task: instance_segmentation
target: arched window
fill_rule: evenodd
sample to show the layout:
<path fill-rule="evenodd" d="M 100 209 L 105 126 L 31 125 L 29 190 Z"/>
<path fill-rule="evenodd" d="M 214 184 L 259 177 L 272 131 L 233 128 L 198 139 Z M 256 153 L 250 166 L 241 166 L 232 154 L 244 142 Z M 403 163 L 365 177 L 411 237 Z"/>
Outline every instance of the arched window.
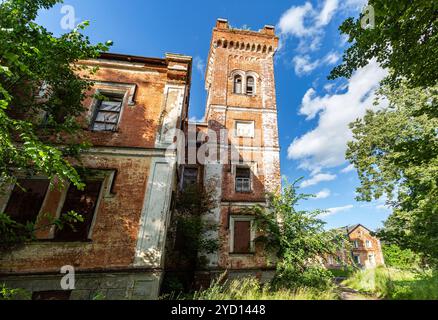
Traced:
<path fill-rule="evenodd" d="M 240 75 L 235 75 L 234 78 L 234 93 L 241 94 L 242 92 L 242 76 Z"/>
<path fill-rule="evenodd" d="M 251 95 L 253 95 L 255 93 L 254 82 L 254 77 L 252 76 L 248 76 L 246 80 L 246 94 Z"/>

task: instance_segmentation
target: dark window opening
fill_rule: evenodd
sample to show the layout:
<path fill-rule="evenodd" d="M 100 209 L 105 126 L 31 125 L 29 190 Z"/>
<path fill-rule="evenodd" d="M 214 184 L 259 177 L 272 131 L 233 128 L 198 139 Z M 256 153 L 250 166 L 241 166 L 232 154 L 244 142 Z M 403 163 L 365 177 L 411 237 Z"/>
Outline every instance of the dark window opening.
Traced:
<path fill-rule="evenodd" d="M 32 293 L 32 300 L 68 300 L 70 299 L 71 291 L 69 290 L 55 290 L 51 291 L 36 291 Z"/>
<path fill-rule="evenodd" d="M 236 192 L 250 192 L 251 190 L 251 173 L 249 168 L 238 168 L 240 167 L 236 168 L 236 173 L 235 184 Z"/>
<path fill-rule="evenodd" d="M 122 96 L 112 95 L 103 95 L 105 99 L 100 99 L 96 107 L 95 115 L 92 126 L 92 130 L 97 131 L 114 131 L 116 130 L 119 119 L 122 106 L 123 98 Z"/>
<path fill-rule="evenodd" d="M 251 249 L 251 222 L 249 221 L 240 221 L 236 220 L 238 221 L 234 221 L 234 242 L 233 253 L 250 253 Z"/>
<path fill-rule="evenodd" d="M 187 188 L 187 187 L 196 185 L 198 181 L 198 169 L 196 168 L 190 168 L 186 167 L 185 169 L 184 167 L 183 182 L 183 189 Z"/>
<path fill-rule="evenodd" d="M 86 181 L 86 187 L 82 190 L 78 190 L 74 185 L 70 185 L 66 197 L 63 207 L 61 211 L 61 215 L 71 211 L 74 211 L 82 216 L 84 220 L 83 222 L 78 221 L 72 224 L 72 226 L 66 225 L 61 229 L 57 229 L 55 233 L 55 240 L 62 241 L 84 241 L 88 240 L 88 236 L 92 223 L 97 202 L 102 184 L 102 181 Z"/>
<path fill-rule="evenodd" d="M 18 223 L 25 224 L 28 222 L 34 223 L 36 220 L 40 210 L 49 186 L 49 179 L 18 179 L 16 184 L 13 189 L 10 196 L 4 212 L 9 215 L 12 219 Z"/>

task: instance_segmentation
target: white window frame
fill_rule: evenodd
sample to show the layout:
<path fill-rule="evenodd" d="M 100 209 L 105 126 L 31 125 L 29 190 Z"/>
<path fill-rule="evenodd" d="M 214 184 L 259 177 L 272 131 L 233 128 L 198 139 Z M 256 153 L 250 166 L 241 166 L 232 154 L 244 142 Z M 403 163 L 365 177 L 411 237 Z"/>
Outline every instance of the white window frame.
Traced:
<path fill-rule="evenodd" d="M 255 121 L 253 120 L 235 120 L 234 125 L 234 135 L 235 137 L 250 138 L 254 138 L 255 134 Z M 238 124 L 248 124 L 252 125 L 252 131 L 250 135 L 239 135 L 238 132 L 237 128 Z"/>
<path fill-rule="evenodd" d="M 230 242 L 229 252 L 232 254 L 243 254 L 241 255 L 249 254 L 253 254 L 255 251 L 255 245 L 254 241 L 256 234 L 254 226 L 254 216 L 242 215 L 230 215 L 230 222 L 229 231 L 230 239 L 229 244 Z M 234 253 L 234 225 L 235 221 L 250 221 L 250 252 L 248 253 Z"/>
<path fill-rule="evenodd" d="M 249 193 L 253 192 L 253 171 L 251 166 L 249 165 L 244 164 L 234 165 L 233 181 L 234 185 L 234 192 L 237 193 Z M 237 169 L 240 168 L 244 168 L 249 170 L 250 174 L 249 179 L 250 180 L 249 182 L 250 190 L 248 191 L 237 191 Z"/>
<path fill-rule="evenodd" d="M 365 243 L 366 248 L 372 248 L 372 241 L 370 240 L 366 240 Z"/>
<path fill-rule="evenodd" d="M 355 248 L 359 248 L 359 239 L 358 241 L 357 239 L 353 241 L 353 247 Z"/>
<path fill-rule="evenodd" d="M 233 94 L 250 96 L 252 97 L 257 95 L 257 90 L 258 88 L 257 83 L 259 78 L 260 78 L 258 74 L 256 72 L 252 71 L 248 71 L 246 72 L 242 70 L 235 70 L 230 73 L 230 78 L 232 82 L 232 90 Z M 234 89 L 235 89 L 235 76 L 240 75 L 242 79 L 242 89 L 240 93 L 236 93 Z M 249 77 L 253 77 L 254 81 L 253 90 L 254 91 L 250 94 L 247 93 L 247 78 Z"/>

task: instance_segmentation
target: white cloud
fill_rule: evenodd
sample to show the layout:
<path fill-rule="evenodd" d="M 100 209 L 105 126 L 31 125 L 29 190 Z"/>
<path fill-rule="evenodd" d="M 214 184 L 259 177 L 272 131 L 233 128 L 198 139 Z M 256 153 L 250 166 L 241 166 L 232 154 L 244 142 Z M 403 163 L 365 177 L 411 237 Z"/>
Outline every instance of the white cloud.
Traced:
<path fill-rule="evenodd" d="M 328 24 L 331 20 L 334 14 L 338 7 L 338 0 L 326 0 L 323 7 L 321 11 L 317 17 L 317 26 L 324 26 Z"/>
<path fill-rule="evenodd" d="M 323 96 L 318 96 L 313 88 L 310 88 L 303 97 L 300 109 L 300 114 L 305 115 L 309 120 L 319 116 L 317 127 L 294 140 L 288 148 L 288 159 L 300 160 L 300 167 L 306 169 L 313 170 L 316 168 L 327 168 L 339 166 L 345 163 L 345 153 L 347 146 L 347 142 L 352 139 L 352 134 L 348 124 L 356 119 L 364 116 L 366 109 L 376 108 L 373 104 L 375 90 L 381 81 L 387 73 L 375 61 L 371 61 L 367 66 L 356 71 L 348 81 L 348 88 L 345 92 L 337 94 L 327 94 Z"/>
<path fill-rule="evenodd" d="M 314 15 L 314 10 L 312 5 L 310 2 L 306 2 L 303 6 L 293 6 L 289 9 L 282 15 L 278 24 L 281 33 L 286 34 L 290 34 L 299 37 L 307 36 L 315 32 L 312 27 L 306 27 L 304 24 L 305 17 L 306 18 Z"/>
<path fill-rule="evenodd" d="M 324 189 L 315 194 L 315 197 L 312 199 L 323 199 L 329 197 L 331 195 L 331 191 L 328 189 Z"/>
<path fill-rule="evenodd" d="M 200 118 L 198 118 L 194 116 L 193 116 L 189 118 L 189 122 L 197 123 L 202 122 L 204 122 L 204 117 Z"/>
<path fill-rule="evenodd" d="M 351 210 L 354 206 L 352 205 L 344 205 L 346 206 L 335 207 L 326 209 L 326 212 L 319 215 L 321 217 L 325 217 L 330 216 L 336 214 L 340 212 L 343 212 Z"/>
<path fill-rule="evenodd" d="M 321 182 L 327 181 L 331 181 L 335 179 L 336 179 L 336 175 L 324 173 L 318 173 L 308 179 L 303 181 L 300 185 L 301 188 L 304 188 L 315 185 Z"/>
<path fill-rule="evenodd" d="M 193 60 L 193 64 L 197 70 L 199 72 L 203 75 L 205 72 L 205 63 L 203 59 L 198 56 L 196 56 Z"/>
<path fill-rule="evenodd" d="M 317 60 L 313 62 L 310 61 L 310 57 L 307 55 L 303 56 L 296 56 L 293 58 L 294 68 L 295 73 L 300 76 L 311 72 L 316 68 L 317 68 L 319 64 L 319 60 Z"/>
<path fill-rule="evenodd" d="M 340 57 L 337 53 L 333 52 L 328 53 L 324 59 L 324 62 L 329 65 L 332 65 L 338 62 L 340 58 Z"/>
<path fill-rule="evenodd" d="M 353 164 L 351 164 L 341 170 L 341 173 L 347 173 L 355 170 L 355 168 Z"/>
<path fill-rule="evenodd" d="M 300 43 L 298 47 L 299 51 L 313 51 L 319 48 L 322 37 L 324 27 L 331 21 L 334 14 L 338 8 L 339 4 L 338 0 L 325 0 L 322 6 L 318 8 L 313 7 L 312 3 L 308 2 L 300 6 L 293 6 L 286 11 L 280 18 L 278 25 L 281 34 L 286 35 L 291 35 L 300 38 Z"/>
<path fill-rule="evenodd" d="M 324 64 L 331 65 L 335 64 L 340 58 L 338 54 L 334 52 L 331 52 L 324 57 L 325 58 L 315 60 L 312 63 L 309 55 L 298 55 L 294 57 L 292 61 L 294 65 L 294 70 L 297 75 L 300 76 L 311 73 L 315 69 L 320 66 Z"/>

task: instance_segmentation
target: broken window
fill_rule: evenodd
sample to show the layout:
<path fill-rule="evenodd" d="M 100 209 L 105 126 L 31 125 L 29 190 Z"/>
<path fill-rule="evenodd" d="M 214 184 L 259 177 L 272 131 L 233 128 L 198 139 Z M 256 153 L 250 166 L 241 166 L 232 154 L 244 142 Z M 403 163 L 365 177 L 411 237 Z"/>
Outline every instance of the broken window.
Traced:
<path fill-rule="evenodd" d="M 18 179 L 16 184 L 13 189 L 10 196 L 4 212 L 10 216 L 15 221 L 22 224 L 26 224 L 28 222 L 34 223 L 36 220 L 42 205 L 49 186 L 49 179 Z"/>
<path fill-rule="evenodd" d="M 251 175 L 250 168 L 244 167 L 237 167 L 236 169 L 235 186 L 236 192 L 250 192 L 251 190 Z"/>
<path fill-rule="evenodd" d="M 88 237 L 95 211 L 97 202 L 103 181 L 86 181 L 86 187 L 82 190 L 78 190 L 74 185 L 70 185 L 69 189 L 68 189 L 65 201 L 61 211 L 61 215 L 73 211 L 81 215 L 85 221 L 82 222 L 78 221 L 71 226 L 69 225 L 64 225 L 62 229 L 57 229 L 55 233 L 55 240 L 64 241 L 84 241 L 88 240 Z"/>
<path fill-rule="evenodd" d="M 240 75 L 235 75 L 234 78 L 234 93 L 241 94 L 242 92 L 242 76 Z"/>
<path fill-rule="evenodd" d="M 234 223 L 233 237 L 234 242 L 233 249 L 233 253 L 251 253 L 251 221 L 247 220 L 235 220 Z"/>
<path fill-rule="evenodd" d="M 120 115 L 123 101 L 123 96 L 119 95 L 100 95 L 104 97 L 98 101 L 96 108 L 94 120 L 92 126 L 92 130 L 97 131 L 114 131 L 116 130 Z"/>
<path fill-rule="evenodd" d="M 250 76 L 248 76 L 246 80 L 246 94 L 251 95 L 253 95 L 255 91 L 254 88 L 254 77 Z"/>

